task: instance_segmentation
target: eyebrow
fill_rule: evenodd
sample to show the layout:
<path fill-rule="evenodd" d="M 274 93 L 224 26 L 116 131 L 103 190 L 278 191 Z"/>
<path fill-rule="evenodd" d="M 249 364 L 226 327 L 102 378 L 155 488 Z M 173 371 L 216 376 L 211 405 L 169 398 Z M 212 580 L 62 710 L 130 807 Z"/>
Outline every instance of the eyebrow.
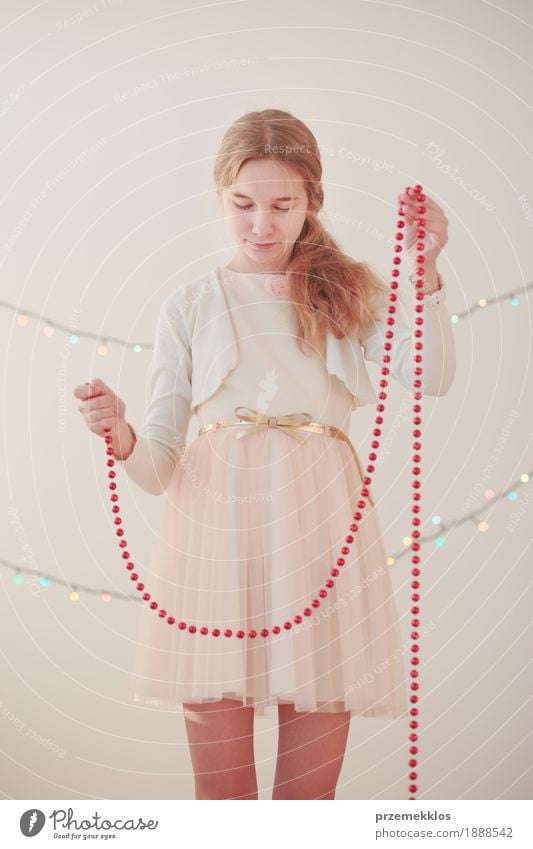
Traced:
<path fill-rule="evenodd" d="M 285 197 L 274 198 L 274 202 L 278 201 L 282 201 L 299 200 L 299 197 L 295 196 L 283 196 Z M 232 192 L 232 196 L 247 199 L 252 200 L 254 199 L 239 192 Z"/>

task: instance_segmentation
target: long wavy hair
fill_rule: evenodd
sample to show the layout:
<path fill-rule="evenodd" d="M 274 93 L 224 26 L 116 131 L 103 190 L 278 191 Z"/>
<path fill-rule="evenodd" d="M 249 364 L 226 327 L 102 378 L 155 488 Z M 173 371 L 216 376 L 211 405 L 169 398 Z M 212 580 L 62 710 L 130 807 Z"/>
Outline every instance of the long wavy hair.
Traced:
<path fill-rule="evenodd" d="M 286 166 L 303 179 L 308 201 L 306 218 L 285 270 L 288 276 L 290 296 L 294 303 L 297 317 L 297 344 L 304 354 L 303 344 L 308 343 L 324 352 L 326 332 L 329 328 L 337 338 L 343 338 L 353 326 L 362 334 L 372 328 L 377 316 L 389 299 L 389 288 L 368 262 L 356 261 L 347 255 L 317 217 L 323 207 L 322 166 L 318 144 L 313 134 L 305 124 L 288 112 L 276 109 L 247 112 L 232 123 L 225 133 L 215 159 L 213 174 L 216 190 L 228 189 L 235 181 L 242 165 L 249 159 L 271 159 Z"/>

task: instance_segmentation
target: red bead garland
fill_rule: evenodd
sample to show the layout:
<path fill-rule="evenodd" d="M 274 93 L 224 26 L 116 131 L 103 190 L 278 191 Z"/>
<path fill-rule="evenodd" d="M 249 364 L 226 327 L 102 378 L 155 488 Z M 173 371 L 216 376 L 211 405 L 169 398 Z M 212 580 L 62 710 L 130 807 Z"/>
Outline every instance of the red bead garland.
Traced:
<path fill-rule="evenodd" d="M 193 634 L 197 633 L 219 637 L 221 633 L 220 629 L 203 626 L 198 629 L 196 625 L 181 621 L 177 622 L 174 616 L 168 615 L 165 609 L 158 609 L 158 604 L 145 589 L 144 583 L 140 582 L 129 552 L 124 550 L 121 557 L 127 561 L 125 568 L 131 572 L 129 580 L 136 582 L 136 590 L 142 593 L 142 600 L 149 603 L 150 608 L 157 611 L 157 615 L 169 624 Z M 420 475 L 421 432 L 419 428 L 422 422 L 421 414 L 422 382 L 420 378 L 422 374 L 422 353 L 416 353 L 414 357 L 415 366 L 413 417 L 414 430 L 412 434 L 415 439 L 413 446 L 414 451 L 412 472 L 414 477 Z M 419 688 L 418 680 L 419 650 L 419 632 L 413 629 L 411 633 L 411 658 L 410 685 L 411 695 L 409 701 L 413 705 L 408 712 L 412 718 L 408 727 L 414 730 L 409 735 L 410 743 L 415 744 L 418 740 L 418 697 L 417 692 Z M 387 397 L 386 389 L 388 382 L 390 355 L 386 352 L 381 359 L 384 364 L 381 369 L 382 378 L 379 383 L 382 390 L 378 395 L 379 402 L 376 407 L 378 414 L 375 419 L 375 426 L 373 436 L 378 437 L 382 434 L 379 426 L 383 423 L 384 402 Z M 308 606 L 301 611 L 304 617 L 312 616 L 312 609 L 320 606 L 320 599 L 328 596 L 328 589 L 333 588 L 340 569 L 346 564 L 343 556 L 336 559 L 336 568 L 330 569 L 331 578 L 325 581 L 325 588 L 321 588 L 317 594 L 319 598 L 313 598 Z M 416 243 L 416 249 L 421 252 L 416 257 L 417 268 L 415 274 L 419 277 L 415 285 L 420 291 L 424 284 L 424 255 L 425 219 L 421 217 L 415 220 L 417 228 L 416 235 L 420 241 Z M 420 506 L 416 502 L 420 501 L 420 481 L 415 479 L 412 484 L 412 496 L 413 504 L 411 510 L 413 514 L 412 524 L 415 528 L 412 533 L 411 551 L 416 552 L 420 550 L 420 545 L 417 541 L 421 535 L 417 528 L 421 520 L 416 516 L 420 511 Z M 368 487 L 372 481 L 370 475 L 375 469 L 371 462 L 365 469 L 368 475 L 363 478 L 362 498 L 356 502 L 358 510 L 353 514 L 353 519 L 358 521 L 363 517 L 361 512 L 366 506 L 365 498 L 369 495 Z M 423 324 L 423 293 L 417 290 L 416 297 L 418 302 L 415 306 L 416 318 L 414 335 L 416 340 L 420 340 L 424 334 L 420 328 Z M 113 492 L 109 499 L 113 502 L 112 513 L 117 514 L 121 511 L 116 503 L 118 499 L 115 480 L 116 474 L 112 467 L 116 464 L 113 459 L 109 459 L 106 464 L 110 469 L 108 476 L 111 480 L 108 488 Z M 389 297 L 390 304 L 388 310 L 390 315 L 387 319 L 387 324 L 391 326 L 395 324 L 394 314 L 396 310 L 395 303 L 397 299 L 395 292 L 398 287 L 397 279 L 392 279 L 390 286 L 392 291 Z M 410 559 L 414 565 L 410 574 L 415 578 L 410 585 L 413 590 L 419 589 L 420 581 L 416 580 L 420 574 L 420 557 L 415 553 Z M 417 200 L 421 205 L 416 208 L 420 217 L 427 211 L 422 202 L 426 199 L 421 185 L 417 184 L 413 190 L 416 194 Z M 418 777 L 418 773 L 413 769 L 419 765 L 417 759 L 412 756 L 408 762 L 410 769 L 408 779 L 413 783 Z M 418 604 L 414 604 L 411 608 L 412 619 L 411 624 L 414 629 L 420 625 Z M 247 635 L 243 629 L 234 631 L 228 628 L 223 633 L 226 638 L 234 636 L 241 640 Z M 284 622 L 282 628 L 290 631 L 293 622 L 299 624 L 303 621 L 301 614 L 296 614 L 291 621 Z M 396 223 L 398 230 L 394 239 L 399 242 L 403 240 L 402 230 L 406 223 L 400 218 Z M 346 544 L 354 541 L 353 533 L 357 532 L 359 526 L 355 523 L 350 525 L 350 532 L 345 539 Z M 119 547 L 125 549 L 128 542 L 122 538 L 125 531 L 119 526 L 115 533 L 120 538 Z M 371 441 L 372 450 L 368 457 L 373 462 L 377 457 L 375 451 L 379 446 L 379 439 Z M 105 441 L 107 445 L 106 454 L 113 457 L 112 436 L 106 434 Z M 418 789 L 417 784 L 411 783 L 408 788 L 410 794 L 409 799 L 413 800 Z M 409 750 L 410 755 L 418 755 L 418 745 L 410 745 Z M 259 635 L 256 630 L 250 629 L 247 634 L 250 639 L 254 639 Z M 421 352 L 423 348 L 421 341 L 416 341 L 414 347 L 416 352 Z M 281 629 L 280 625 L 274 625 L 271 630 L 271 634 L 279 634 Z M 270 633 L 268 629 L 262 628 L 259 633 L 265 639 Z M 414 602 L 419 602 L 419 593 L 413 592 L 410 599 Z M 386 340 L 392 339 L 394 335 L 392 329 L 385 332 Z M 341 555 L 349 554 L 350 550 L 349 546 L 342 546 Z M 113 520 L 116 526 L 122 525 L 122 519 L 118 515 Z M 402 245 L 398 244 L 393 248 L 396 254 L 402 253 Z M 400 256 L 394 256 L 393 265 L 398 265 L 402 262 Z M 398 213 L 399 217 L 405 215 L 402 200 Z M 384 346 L 385 352 L 391 351 L 392 346 L 388 340 Z M 397 278 L 400 272 L 396 267 L 392 271 L 392 277 Z M 105 428 L 104 433 L 109 434 L 110 428 Z M 407 187 L 408 192 L 412 187 Z"/>

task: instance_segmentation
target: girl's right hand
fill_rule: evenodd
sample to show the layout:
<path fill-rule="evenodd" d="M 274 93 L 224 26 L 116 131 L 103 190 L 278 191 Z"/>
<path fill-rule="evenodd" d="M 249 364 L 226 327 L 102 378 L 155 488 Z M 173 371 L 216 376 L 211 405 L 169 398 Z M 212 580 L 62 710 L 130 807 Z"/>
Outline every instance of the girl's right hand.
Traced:
<path fill-rule="evenodd" d="M 102 437 L 106 436 L 105 429 L 110 428 L 109 432 L 114 442 L 116 437 L 130 429 L 125 418 L 125 403 L 99 378 L 78 386 L 74 390 L 74 396 L 82 402 L 78 408 L 84 417 L 90 431 Z"/>

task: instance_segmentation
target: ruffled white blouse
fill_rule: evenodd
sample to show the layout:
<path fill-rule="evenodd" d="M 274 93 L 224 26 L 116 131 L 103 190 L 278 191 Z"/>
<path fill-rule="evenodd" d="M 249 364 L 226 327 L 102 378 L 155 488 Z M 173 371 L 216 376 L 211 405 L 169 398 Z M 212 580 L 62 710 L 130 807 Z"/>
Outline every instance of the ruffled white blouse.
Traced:
<path fill-rule="evenodd" d="M 387 329 L 386 314 L 376 316 L 373 328 L 363 336 L 354 329 L 341 341 L 328 331 L 324 353 L 304 347 L 304 354 L 296 344 L 296 317 L 288 293 L 287 276 L 276 274 L 234 272 L 222 266 L 181 288 L 166 298 L 160 309 L 149 381 L 150 398 L 139 433 L 132 427 L 136 440 L 133 451 L 125 460 L 118 460 L 135 483 L 151 494 L 162 494 L 168 487 L 185 444 L 191 415 L 197 416 L 199 427 L 219 419 L 237 420 L 233 408 L 245 405 L 271 416 L 308 411 L 315 420 L 336 426 L 348 433 L 351 412 L 360 406 L 378 401 L 363 360 L 381 363 Z M 423 395 L 442 396 L 450 389 L 456 370 L 455 343 L 446 308 L 446 283 L 440 278 L 441 288 L 424 299 Z M 389 374 L 411 391 L 414 375 L 412 331 L 396 311 Z"/>

